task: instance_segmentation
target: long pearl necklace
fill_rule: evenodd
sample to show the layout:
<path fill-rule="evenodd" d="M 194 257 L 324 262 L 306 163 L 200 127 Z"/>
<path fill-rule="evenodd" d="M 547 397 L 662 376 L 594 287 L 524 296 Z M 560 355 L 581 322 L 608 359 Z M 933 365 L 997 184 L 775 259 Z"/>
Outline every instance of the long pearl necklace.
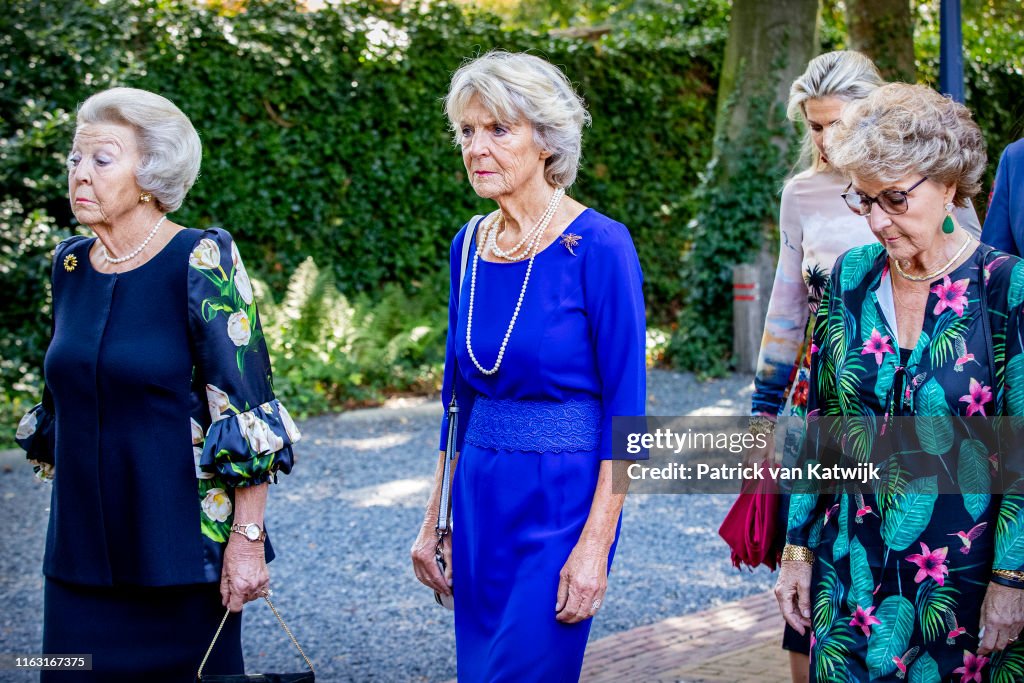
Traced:
<path fill-rule="evenodd" d="M 898 274 L 908 280 L 918 282 L 929 281 L 946 272 L 961 256 L 973 240 L 969 234 L 966 240 L 958 250 L 948 262 L 940 268 L 931 273 L 925 275 L 919 276 L 906 273 L 902 268 L 898 260 L 893 257 L 892 261 Z"/>
<path fill-rule="evenodd" d="M 120 264 L 132 260 L 140 254 L 155 235 L 157 231 L 166 218 L 166 213 L 157 222 L 140 246 L 125 256 L 116 258 L 111 257 L 108 252 L 105 245 L 101 245 L 102 249 L 102 255 L 107 262 L 113 264 Z"/>
<path fill-rule="evenodd" d="M 563 188 L 558 188 L 554 194 L 548 208 L 526 246 L 526 254 L 529 254 L 529 260 L 523 284 L 511 319 L 498 352 L 496 362 L 492 368 L 486 370 L 479 362 L 472 348 L 471 339 L 478 263 L 482 250 L 480 243 L 475 250 L 472 271 L 467 326 L 467 351 L 473 363 L 482 374 L 490 376 L 496 373 L 500 367 L 509 340 L 520 312 L 541 238 L 550 222 L 564 193 Z M 500 214 L 487 225 L 482 242 L 493 249 Z"/>
<path fill-rule="evenodd" d="M 564 188 L 557 188 L 550 201 L 544 213 L 535 225 L 533 230 L 525 233 L 519 243 L 507 251 L 499 248 L 497 244 L 498 230 L 491 232 L 491 238 L 487 244 L 488 250 L 497 257 L 510 261 L 517 261 L 525 259 L 529 253 L 529 249 L 520 255 L 519 253 L 527 243 L 531 242 L 538 233 L 542 234 L 549 223 L 565 192 Z M 504 215 L 499 213 L 502 226 L 504 225 Z M 505 230 L 503 226 L 501 233 Z"/>

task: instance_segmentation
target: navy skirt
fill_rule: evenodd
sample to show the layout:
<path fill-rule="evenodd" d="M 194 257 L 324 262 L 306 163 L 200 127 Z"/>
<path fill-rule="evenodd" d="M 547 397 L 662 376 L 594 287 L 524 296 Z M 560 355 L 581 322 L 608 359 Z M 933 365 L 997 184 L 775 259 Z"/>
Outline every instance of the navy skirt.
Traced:
<path fill-rule="evenodd" d="M 47 578 L 45 582 L 44 603 L 43 653 L 51 655 L 92 655 L 92 672 L 41 672 L 41 683 L 72 681 L 76 683 L 194 683 L 199 665 L 224 613 L 217 583 L 164 587 L 140 587 L 132 586 L 102 587 L 75 585 Z M 242 674 L 244 669 L 240 638 L 241 613 L 230 615 L 203 673 Z"/>

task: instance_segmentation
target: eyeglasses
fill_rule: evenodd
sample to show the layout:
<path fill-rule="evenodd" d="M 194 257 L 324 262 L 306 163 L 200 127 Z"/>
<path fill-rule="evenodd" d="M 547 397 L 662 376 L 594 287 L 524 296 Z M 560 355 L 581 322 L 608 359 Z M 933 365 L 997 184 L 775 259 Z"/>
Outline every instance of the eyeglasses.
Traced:
<path fill-rule="evenodd" d="M 928 178 L 924 177 L 906 190 L 885 190 L 875 197 L 871 197 L 861 192 L 850 192 L 852 181 L 847 187 L 842 196 L 850 210 L 860 216 L 870 215 L 872 203 L 877 203 L 884 212 L 891 215 L 898 215 L 906 213 L 909 207 L 907 195 Z"/>

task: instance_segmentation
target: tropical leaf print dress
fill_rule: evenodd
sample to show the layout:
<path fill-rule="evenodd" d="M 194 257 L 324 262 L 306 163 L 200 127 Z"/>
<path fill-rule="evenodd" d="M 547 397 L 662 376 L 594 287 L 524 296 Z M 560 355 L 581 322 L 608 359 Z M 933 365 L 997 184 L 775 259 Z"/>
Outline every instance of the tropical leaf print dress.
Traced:
<path fill-rule="evenodd" d="M 981 245 L 967 261 L 930 285 L 922 332 L 914 349 L 901 361 L 887 259 L 882 246 L 875 244 L 850 250 L 836 264 L 814 326 L 808 420 L 838 416 L 878 416 L 882 419 L 849 421 L 860 426 L 843 431 L 842 457 L 883 463 L 887 473 L 878 483 L 843 483 L 830 492 L 794 494 L 790 509 L 788 543 L 812 547 L 816 555 L 812 583 L 812 681 L 991 681 L 1002 683 L 1024 680 L 1024 641 L 987 657 L 978 655 L 980 607 L 993 569 L 1024 570 L 1024 496 L 1012 493 L 1021 480 L 1018 442 L 1004 446 L 1000 457 L 990 453 L 984 432 L 993 421 L 966 419 L 1001 414 L 1024 415 L 1024 353 L 1021 308 L 1024 298 L 1024 262 Z M 810 430 L 805 456 L 820 465 L 833 456 Z"/>

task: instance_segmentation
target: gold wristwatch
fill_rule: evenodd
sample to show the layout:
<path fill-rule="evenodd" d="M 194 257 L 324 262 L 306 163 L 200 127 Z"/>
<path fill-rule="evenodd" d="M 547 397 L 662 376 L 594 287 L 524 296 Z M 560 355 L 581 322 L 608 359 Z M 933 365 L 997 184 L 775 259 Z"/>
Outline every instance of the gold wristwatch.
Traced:
<path fill-rule="evenodd" d="M 241 535 L 251 542 L 261 542 L 265 540 L 266 536 L 266 531 L 258 524 L 252 523 L 246 524 L 233 524 L 230 531 Z"/>

